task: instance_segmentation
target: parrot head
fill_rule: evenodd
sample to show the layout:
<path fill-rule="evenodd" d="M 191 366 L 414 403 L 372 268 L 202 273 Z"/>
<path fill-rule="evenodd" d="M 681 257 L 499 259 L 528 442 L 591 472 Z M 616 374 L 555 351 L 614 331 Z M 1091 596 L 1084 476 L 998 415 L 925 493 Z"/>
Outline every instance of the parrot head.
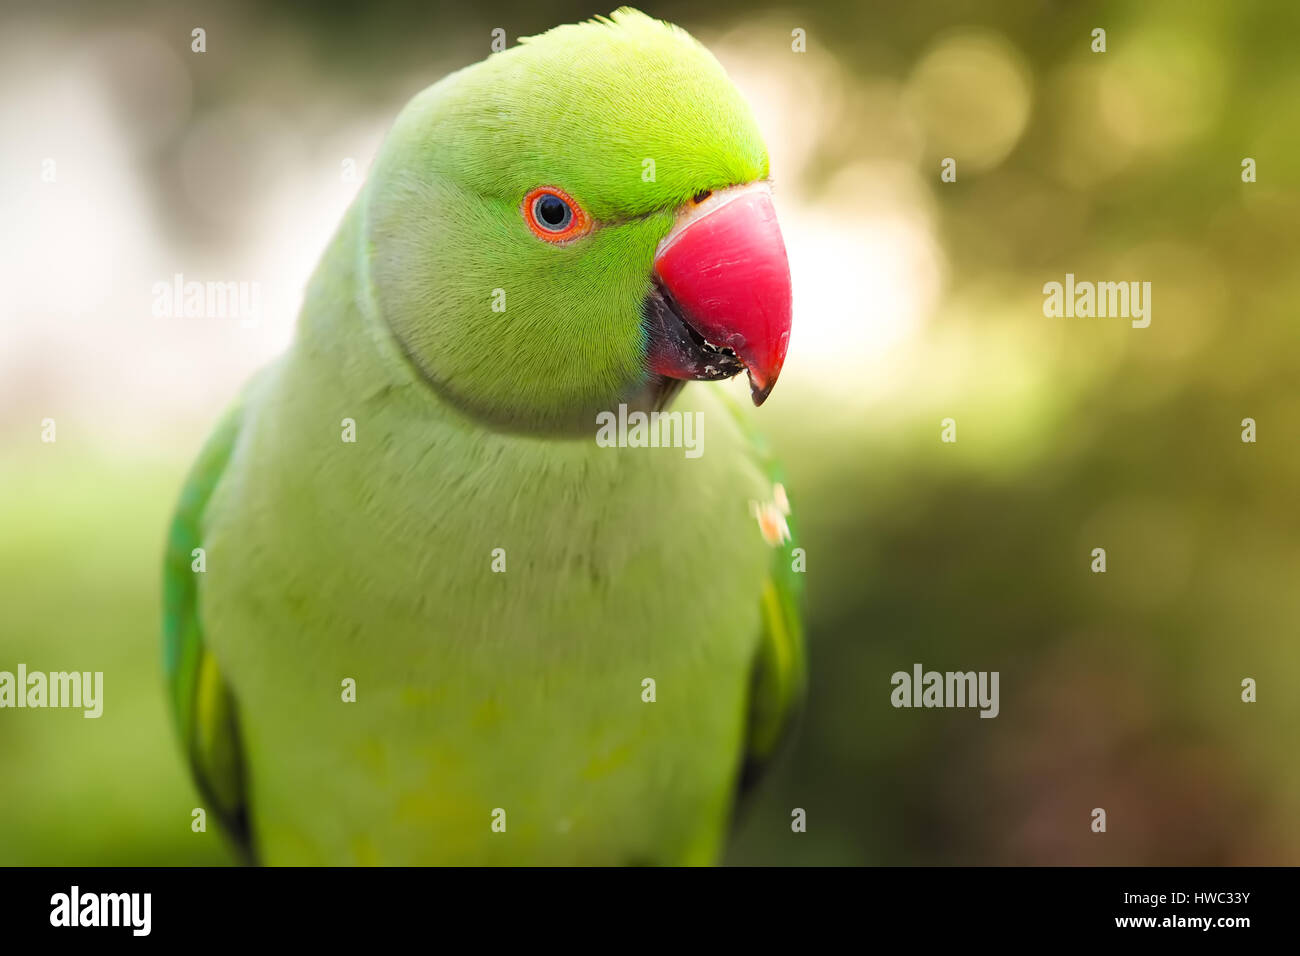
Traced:
<path fill-rule="evenodd" d="M 368 281 L 368 302 L 422 379 L 457 407 L 483 420 L 521 430 L 590 428 L 593 414 L 621 402 L 658 408 L 687 380 L 721 379 L 747 372 L 755 405 L 767 399 L 782 368 L 790 333 L 792 302 L 788 261 L 772 204 L 767 151 L 747 104 L 712 55 L 683 30 L 624 8 L 601 20 L 556 28 L 449 76 L 417 96 L 403 110 L 384 144 L 363 194 L 362 270 Z"/>

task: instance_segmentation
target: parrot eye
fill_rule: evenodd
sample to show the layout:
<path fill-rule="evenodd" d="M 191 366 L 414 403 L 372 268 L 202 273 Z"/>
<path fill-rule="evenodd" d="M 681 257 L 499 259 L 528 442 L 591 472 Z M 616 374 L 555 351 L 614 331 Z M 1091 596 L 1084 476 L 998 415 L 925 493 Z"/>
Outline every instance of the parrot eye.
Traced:
<path fill-rule="evenodd" d="M 523 202 L 522 211 L 526 223 L 535 236 L 551 243 L 564 243 L 579 237 L 590 230 L 591 220 L 573 198 L 557 187 L 539 187 L 528 193 Z"/>
<path fill-rule="evenodd" d="M 572 211 L 564 201 L 552 194 L 544 194 L 534 201 L 534 211 L 535 217 L 544 228 L 561 232 L 572 219 Z"/>

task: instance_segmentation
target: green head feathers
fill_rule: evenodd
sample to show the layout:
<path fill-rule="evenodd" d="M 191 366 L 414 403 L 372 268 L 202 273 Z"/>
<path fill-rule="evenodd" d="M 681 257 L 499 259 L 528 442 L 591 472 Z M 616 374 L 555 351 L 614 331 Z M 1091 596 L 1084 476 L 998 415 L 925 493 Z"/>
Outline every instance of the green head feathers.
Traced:
<path fill-rule="evenodd" d="M 421 374 L 444 398 L 482 419 L 522 430 L 591 427 L 594 412 L 639 395 L 648 379 L 642 309 L 650 286 L 655 249 L 672 227 L 678 210 L 698 194 L 767 177 L 768 157 L 750 110 L 713 56 L 681 29 L 626 8 L 596 22 L 561 26 L 449 76 L 415 97 L 401 113 L 376 162 L 363 198 L 364 267 L 379 314 Z M 527 198 L 540 187 L 553 187 L 572 199 L 591 227 L 568 241 L 530 226 Z"/>

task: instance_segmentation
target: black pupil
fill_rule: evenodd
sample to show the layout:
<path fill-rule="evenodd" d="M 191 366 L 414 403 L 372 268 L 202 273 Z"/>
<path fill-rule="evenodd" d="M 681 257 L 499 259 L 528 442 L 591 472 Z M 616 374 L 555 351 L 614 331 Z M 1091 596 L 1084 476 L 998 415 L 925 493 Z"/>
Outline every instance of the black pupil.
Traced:
<path fill-rule="evenodd" d="M 535 208 L 537 217 L 541 223 L 553 229 L 560 229 L 567 225 L 571 215 L 568 205 L 562 200 L 556 196 L 547 194 L 537 200 Z"/>

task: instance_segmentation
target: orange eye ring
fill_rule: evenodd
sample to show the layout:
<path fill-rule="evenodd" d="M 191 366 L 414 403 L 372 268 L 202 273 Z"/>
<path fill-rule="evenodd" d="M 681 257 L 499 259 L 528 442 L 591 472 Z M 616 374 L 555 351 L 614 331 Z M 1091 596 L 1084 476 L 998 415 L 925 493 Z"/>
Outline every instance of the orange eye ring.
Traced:
<path fill-rule="evenodd" d="M 542 186 L 531 190 L 524 198 L 521 209 L 524 220 L 534 235 L 548 243 L 557 244 L 567 243 L 588 233 L 592 225 L 591 219 L 577 202 L 565 190 L 552 186 Z"/>

